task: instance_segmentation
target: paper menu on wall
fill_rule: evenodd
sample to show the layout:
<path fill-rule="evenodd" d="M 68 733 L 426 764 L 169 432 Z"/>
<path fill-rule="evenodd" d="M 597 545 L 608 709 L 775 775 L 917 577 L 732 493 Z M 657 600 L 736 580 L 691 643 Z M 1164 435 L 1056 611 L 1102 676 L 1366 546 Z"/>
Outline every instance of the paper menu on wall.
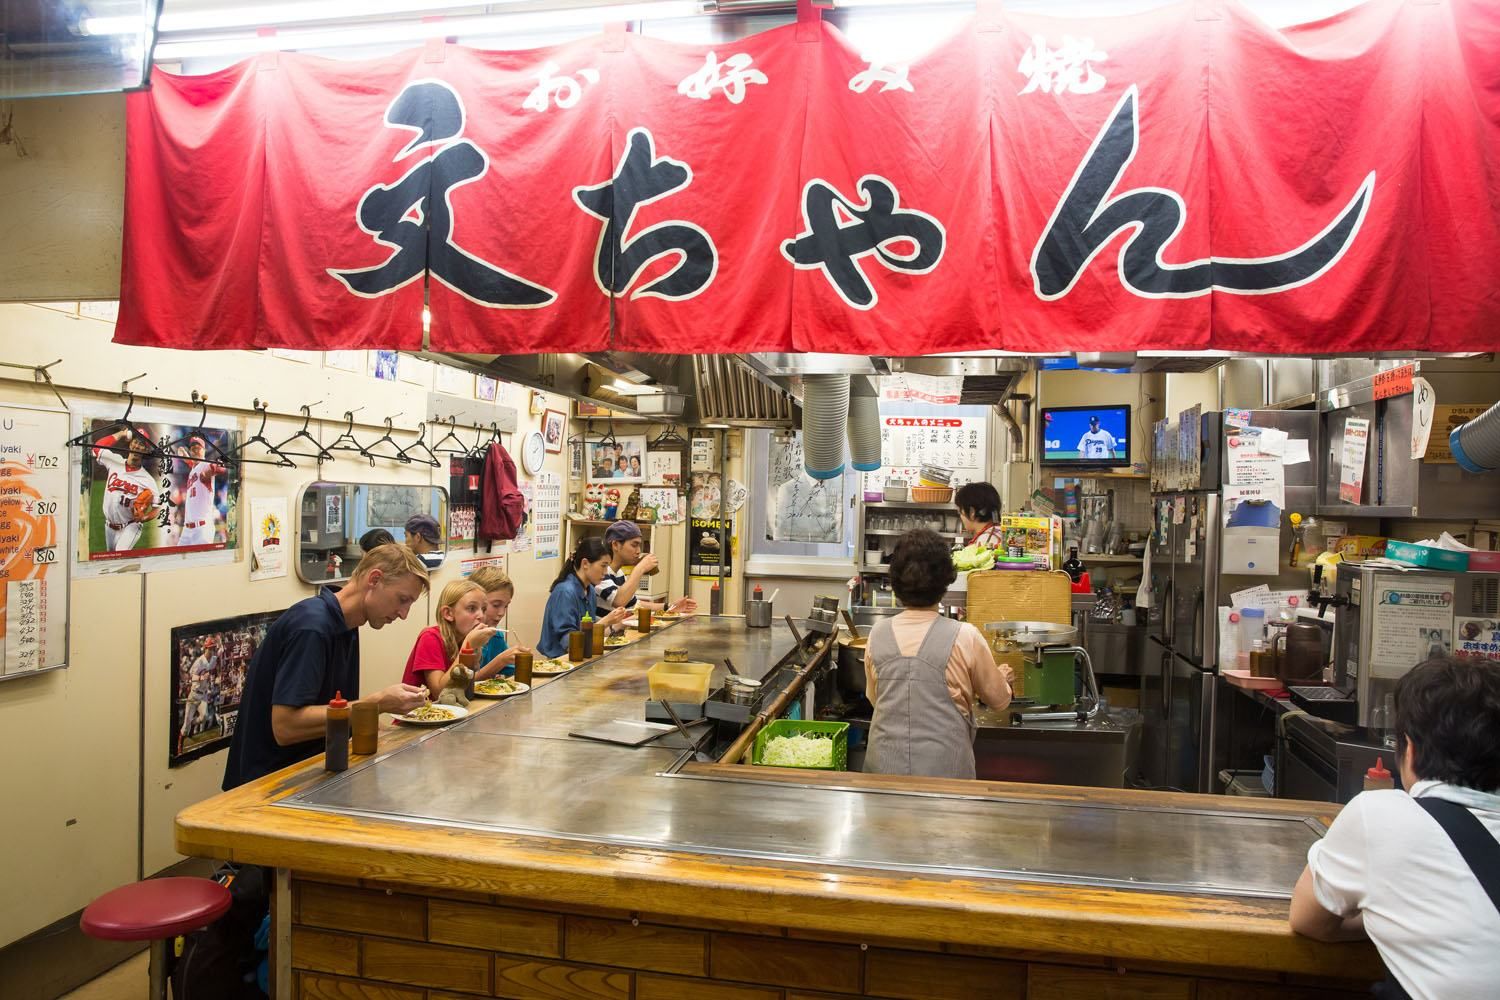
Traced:
<path fill-rule="evenodd" d="M 1460 658 L 1483 658 L 1500 660 L 1500 621 L 1493 619 L 1471 618 L 1456 618 L 1453 645 L 1453 653 Z"/>
<path fill-rule="evenodd" d="M 0 617 L 3 673 L 10 674 L 65 665 L 66 659 L 66 632 L 70 552 L 68 544 L 69 487 L 68 457 L 63 443 L 68 436 L 68 415 L 61 412 L 0 406 L 0 585 L 3 613 Z"/>
<path fill-rule="evenodd" d="M 1418 377 L 1413 380 L 1413 410 L 1410 443 L 1410 457 L 1414 460 L 1420 460 L 1426 453 L 1435 415 L 1436 401 L 1435 391 L 1425 378 Z"/>
<path fill-rule="evenodd" d="M 1345 419 L 1342 447 L 1339 495 L 1341 501 L 1353 504 L 1361 504 L 1365 461 L 1367 452 L 1370 420 L 1363 418 L 1350 417 Z"/>
<path fill-rule="evenodd" d="M 534 514 L 533 535 L 536 559 L 556 558 L 560 553 L 561 518 L 562 512 L 562 490 L 561 477 L 555 472 L 542 472 L 535 478 L 532 502 Z"/>
<path fill-rule="evenodd" d="M 1283 482 L 1268 482 L 1266 483 L 1239 485 L 1233 484 L 1226 485 L 1223 490 L 1224 511 L 1226 520 L 1233 516 L 1235 507 L 1241 502 L 1254 501 L 1266 501 L 1281 509 L 1285 509 L 1285 494 Z"/>

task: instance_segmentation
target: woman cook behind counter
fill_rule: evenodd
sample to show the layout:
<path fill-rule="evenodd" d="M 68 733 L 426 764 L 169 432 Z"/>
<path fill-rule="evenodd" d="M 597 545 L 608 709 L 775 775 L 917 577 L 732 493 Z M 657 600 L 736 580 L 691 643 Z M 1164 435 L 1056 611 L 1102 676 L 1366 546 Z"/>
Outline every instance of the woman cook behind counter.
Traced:
<path fill-rule="evenodd" d="M 967 540 L 966 545 L 980 544 L 984 547 L 992 549 L 1002 547 L 1002 537 L 999 523 L 1001 502 L 998 492 L 992 484 L 985 482 L 973 482 L 959 488 L 954 499 Z"/>
<path fill-rule="evenodd" d="M 865 657 L 866 693 L 874 707 L 865 771 L 879 773 L 974 779 L 975 775 L 973 701 L 975 693 L 991 708 L 1004 709 L 1011 701 L 1012 670 L 997 665 L 984 638 L 974 626 L 937 615 L 937 605 L 956 578 L 947 541 L 931 530 L 917 529 L 900 537 L 890 561 L 891 586 L 907 610 L 895 616 L 881 619 L 871 631 Z"/>
<path fill-rule="evenodd" d="M 537 648 L 545 657 L 558 658 L 568 653 L 568 634 L 578 630 L 583 617 L 597 614 L 597 598 L 595 589 L 604 578 L 609 565 L 609 554 L 604 541 L 596 536 L 580 541 L 550 589 Z M 617 608 L 595 620 L 608 627 L 624 621 L 631 613 L 625 608 Z"/>

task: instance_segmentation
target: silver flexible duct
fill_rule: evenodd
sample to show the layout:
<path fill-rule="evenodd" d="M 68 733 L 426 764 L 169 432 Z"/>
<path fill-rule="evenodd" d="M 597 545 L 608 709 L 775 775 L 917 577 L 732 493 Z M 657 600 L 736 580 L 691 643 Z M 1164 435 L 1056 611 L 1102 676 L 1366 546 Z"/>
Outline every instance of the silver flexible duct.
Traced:
<path fill-rule="evenodd" d="M 1455 459 L 1461 467 L 1470 472 L 1477 473 L 1491 472 L 1500 469 L 1500 401 L 1478 416 L 1455 428 L 1450 434 L 1450 447 Z"/>
<path fill-rule="evenodd" d="M 814 479 L 827 480 L 840 476 L 844 470 L 845 429 L 848 421 L 850 402 L 850 379 L 848 375 L 826 374 L 809 374 L 803 376 L 802 426 L 804 466 L 806 472 Z"/>
<path fill-rule="evenodd" d="M 851 376 L 850 381 L 850 390 L 847 425 L 847 435 L 852 466 L 857 472 L 870 472 L 878 470 L 882 466 L 878 395 L 870 379 L 864 376 Z"/>

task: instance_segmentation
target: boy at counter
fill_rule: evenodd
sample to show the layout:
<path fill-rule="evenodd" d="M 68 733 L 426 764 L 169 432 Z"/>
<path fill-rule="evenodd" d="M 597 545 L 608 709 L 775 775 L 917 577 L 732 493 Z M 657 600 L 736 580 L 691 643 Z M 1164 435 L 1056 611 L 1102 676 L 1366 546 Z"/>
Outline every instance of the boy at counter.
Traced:
<path fill-rule="evenodd" d="M 882 618 L 871 630 L 865 656 L 866 695 L 874 707 L 865 771 L 879 773 L 974 779 L 975 775 L 973 701 L 976 694 L 991 708 L 1002 710 L 1011 702 L 1012 669 L 997 665 L 985 639 L 975 626 L 938 615 L 938 604 L 957 577 L 946 540 L 930 529 L 915 529 L 900 537 L 890 561 L 891 587 L 906 609 L 894 617 Z"/>
<path fill-rule="evenodd" d="M 514 585 L 506 573 L 497 567 L 485 565 L 469 575 L 469 581 L 479 586 L 484 593 L 484 607 L 483 624 L 496 629 L 494 636 L 487 641 L 478 658 L 479 668 L 475 673 L 475 681 L 482 681 L 497 676 L 513 676 L 515 672 L 515 658 L 518 653 L 531 651 L 525 646 L 509 647 L 505 631 L 498 628 L 514 596 Z"/>
<path fill-rule="evenodd" d="M 1500 662 L 1442 656 L 1427 660 L 1400 678 L 1395 689 L 1397 765 L 1404 789 L 1364 791 L 1343 808 L 1324 837 L 1313 845 L 1291 901 L 1290 921 L 1293 931 L 1324 941 L 1354 940 L 1368 935 L 1384 961 L 1390 977 L 1375 990 L 1380 997 L 1475 998 L 1493 996 L 1500 977 L 1500 732 Z"/>
<path fill-rule="evenodd" d="M 390 544 L 377 547 L 363 557 L 343 588 L 325 588 L 287 609 L 270 627 L 250 664 L 222 785 L 226 791 L 323 752 L 327 704 L 339 693 L 354 697 L 360 689 L 358 629 L 365 624 L 376 630 L 406 617 L 414 603 L 429 588 L 427 569 L 404 545 Z M 376 703 L 382 712 L 404 714 L 422 704 L 426 693 L 421 687 L 396 683 L 359 700 Z"/>
<path fill-rule="evenodd" d="M 658 561 L 655 555 L 643 552 L 643 538 L 639 527 L 635 522 L 622 520 L 613 523 L 605 530 L 604 539 L 609 551 L 609 563 L 603 579 L 596 589 L 596 600 L 599 614 L 607 614 L 621 607 L 628 612 L 643 607 L 655 612 L 665 610 L 692 615 L 697 609 L 696 601 L 685 596 L 668 607 L 659 602 L 638 601 L 637 592 L 643 579 L 657 569 Z M 627 564 L 633 567 L 628 575 L 624 569 Z"/>

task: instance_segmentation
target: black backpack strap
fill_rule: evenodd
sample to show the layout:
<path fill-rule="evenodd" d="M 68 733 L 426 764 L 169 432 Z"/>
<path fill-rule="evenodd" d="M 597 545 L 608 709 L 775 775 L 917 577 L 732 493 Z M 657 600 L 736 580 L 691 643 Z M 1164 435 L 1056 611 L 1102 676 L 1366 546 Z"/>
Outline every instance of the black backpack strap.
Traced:
<path fill-rule="evenodd" d="M 1496 908 L 1500 911 L 1500 843 L 1471 811 L 1458 803 L 1434 797 L 1424 796 L 1413 800 L 1433 817 L 1448 835 Z"/>

